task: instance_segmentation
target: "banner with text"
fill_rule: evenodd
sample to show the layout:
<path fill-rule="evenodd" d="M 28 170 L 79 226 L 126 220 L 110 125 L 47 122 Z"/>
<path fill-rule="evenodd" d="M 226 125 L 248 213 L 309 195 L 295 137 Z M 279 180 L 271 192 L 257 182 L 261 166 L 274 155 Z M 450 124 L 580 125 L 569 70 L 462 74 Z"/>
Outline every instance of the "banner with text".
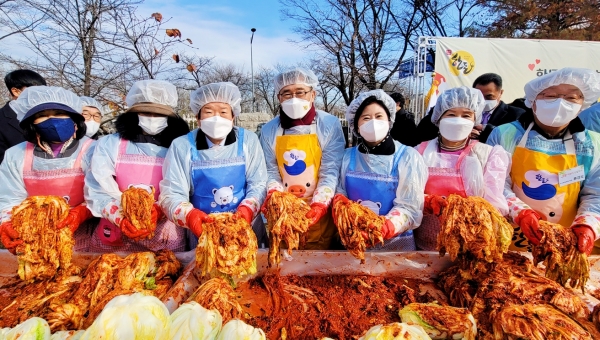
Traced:
<path fill-rule="evenodd" d="M 502 77 L 504 93 L 502 99 L 507 103 L 524 96 L 523 86 L 530 80 L 564 67 L 576 67 L 593 69 L 600 73 L 600 42 L 553 40 L 505 39 L 469 38 L 437 38 L 436 48 L 435 69 L 437 81 L 433 81 L 432 89 L 436 95 L 446 89 L 463 85 L 471 87 L 476 78 L 485 73 L 497 73 Z"/>

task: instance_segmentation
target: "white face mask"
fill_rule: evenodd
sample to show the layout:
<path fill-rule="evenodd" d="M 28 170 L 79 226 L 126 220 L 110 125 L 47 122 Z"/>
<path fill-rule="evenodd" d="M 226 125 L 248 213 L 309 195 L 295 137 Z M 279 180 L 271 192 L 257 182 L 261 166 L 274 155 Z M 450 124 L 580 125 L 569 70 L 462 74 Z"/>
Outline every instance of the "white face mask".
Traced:
<path fill-rule="evenodd" d="M 294 97 L 281 103 L 282 109 L 286 115 L 292 119 L 300 119 L 304 117 L 312 107 L 312 103 L 306 100 Z"/>
<path fill-rule="evenodd" d="M 441 135 L 446 139 L 453 142 L 464 141 L 470 134 L 474 126 L 474 122 L 468 119 L 457 117 L 442 118 L 439 125 L 439 130 Z"/>
<path fill-rule="evenodd" d="M 233 128 L 233 121 L 228 119 L 223 118 L 219 116 L 213 116 L 213 117 L 202 119 L 200 122 L 200 129 L 208 136 L 214 139 L 223 139 L 230 133 Z"/>
<path fill-rule="evenodd" d="M 576 118 L 583 105 L 569 102 L 561 98 L 552 101 L 540 99 L 535 101 L 536 105 L 535 115 L 540 122 L 544 125 L 552 127 L 560 127 L 566 125 L 575 118 Z"/>
<path fill-rule="evenodd" d="M 483 111 L 485 112 L 489 112 L 493 110 L 498 105 L 498 101 L 496 100 L 485 100 L 485 103 Z"/>
<path fill-rule="evenodd" d="M 87 137 L 91 137 L 97 133 L 99 129 L 100 125 L 101 124 L 93 120 L 89 121 L 86 121 L 85 123 L 87 127 L 86 130 L 86 135 Z"/>
<path fill-rule="evenodd" d="M 168 117 L 149 117 L 138 115 L 139 121 L 139 125 L 146 134 L 151 135 L 155 135 L 161 133 L 168 125 Z"/>
<path fill-rule="evenodd" d="M 390 126 L 388 120 L 382 120 L 372 119 L 359 127 L 359 132 L 361 137 L 365 139 L 366 141 L 374 143 L 379 141 L 386 137 L 389 131 Z"/>

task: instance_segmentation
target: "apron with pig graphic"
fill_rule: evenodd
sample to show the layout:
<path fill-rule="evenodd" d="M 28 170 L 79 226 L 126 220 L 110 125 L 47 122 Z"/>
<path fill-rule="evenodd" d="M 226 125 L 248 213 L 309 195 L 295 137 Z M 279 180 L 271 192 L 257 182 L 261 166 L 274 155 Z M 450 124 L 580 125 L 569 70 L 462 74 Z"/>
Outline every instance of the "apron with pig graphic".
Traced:
<path fill-rule="evenodd" d="M 388 175 L 384 175 L 360 171 L 356 171 L 356 160 L 358 151 L 358 147 L 354 147 L 350 154 L 350 159 L 345 179 L 345 186 L 348 194 L 348 198 L 361 204 L 381 216 L 387 215 L 393 207 L 393 202 L 396 197 L 396 193 L 399 181 L 398 166 L 399 161 L 407 146 L 402 145 L 400 150 L 395 152 L 392 164 L 392 172 Z M 384 245 L 380 244 L 367 250 L 371 251 L 412 251 L 416 250 L 412 229 L 404 233 L 385 241 Z"/>
<path fill-rule="evenodd" d="M 571 134 L 567 132 L 564 141 L 567 154 L 549 155 L 542 152 L 527 149 L 526 144 L 529 133 L 533 126 L 533 122 L 525 132 L 514 152 L 512 158 L 511 178 L 513 185 L 512 189 L 516 196 L 541 215 L 544 220 L 570 227 L 577 213 L 578 199 L 580 188 L 580 182 L 576 181 L 566 185 L 560 185 L 558 174 L 565 170 L 573 169 L 578 166 L 574 142 Z M 514 224 L 515 229 L 510 250 L 526 251 L 531 249 L 529 244 L 518 225 Z"/>
<path fill-rule="evenodd" d="M 81 161 L 90 146 L 94 141 L 90 139 L 83 143 L 75 160 L 72 168 L 47 170 L 33 170 L 34 148 L 34 144 L 28 142 L 26 145 L 25 156 L 23 168 L 23 180 L 28 196 L 44 196 L 51 195 L 64 197 L 71 208 L 84 203 L 84 179 L 85 175 L 81 167 Z M 81 225 L 73 236 L 75 240 L 74 250 L 79 251 L 87 251 L 89 240 L 89 235 L 84 225 Z"/>
<path fill-rule="evenodd" d="M 130 239 L 123 235 L 119 227 L 105 219 L 101 220 L 92 237 L 90 251 L 95 252 L 138 251 L 168 249 L 178 252 L 185 251 L 186 240 L 184 230 L 163 216 L 157 223 L 154 238 L 135 241 Z M 154 196 L 155 202 L 159 197 L 159 184 L 162 179 L 162 169 L 164 158 L 137 154 L 126 154 L 128 140 L 121 139 L 115 167 L 115 179 L 121 192 L 125 191 L 130 187 L 138 187 L 151 191 L 152 186 L 155 190 Z"/>
<path fill-rule="evenodd" d="M 467 195 L 462 176 L 461 167 L 465 158 L 471 151 L 478 142 L 473 140 L 469 145 L 464 148 L 460 154 L 454 168 L 432 167 L 428 167 L 429 176 L 425 188 L 425 194 L 430 195 L 437 195 L 445 197 L 454 194 L 467 198 Z M 437 249 L 437 237 L 441 229 L 439 218 L 432 214 L 424 214 L 422 221 L 420 226 L 414 230 L 415 243 L 420 250 L 432 251 Z M 418 152 L 423 155 L 429 143 L 434 143 L 437 141 L 423 142 L 418 148 Z"/>
<path fill-rule="evenodd" d="M 318 176 L 321 163 L 322 152 L 316 132 L 316 122 L 310 125 L 311 130 L 311 134 L 295 135 L 285 135 L 282 126 L 279 127 L 275 143 L 275 153 L 282 181 L 285 191 L 292 193 L 298 197 L 303 199 L 310 204 L 315 190 L 318 183 Z M 304 249 L 315 250 L 323 250 L 328 249 L 336 231 L 336 228 L 331 217 L 331 212 L 329 211 L 323 218 L 308 230 L 307 243 Z"/>

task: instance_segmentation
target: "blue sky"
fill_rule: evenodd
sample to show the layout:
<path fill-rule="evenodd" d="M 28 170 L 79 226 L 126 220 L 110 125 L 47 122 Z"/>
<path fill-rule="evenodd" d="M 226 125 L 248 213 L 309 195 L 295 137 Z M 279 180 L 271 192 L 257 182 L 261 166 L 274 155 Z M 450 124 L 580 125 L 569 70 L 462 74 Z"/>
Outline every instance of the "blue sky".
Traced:
<path fill-rule="evenodd" d="M 292 31 L 293 22 L 281 20 L 280 10 L 281 6 L 277 0 L 252 1 L 234 0 L 215 0 L 205 1 L 183 0 L 146 0 L 138 9 L 143 13 L 161 12 L 164 18 L 171 18 L 168 25 L 180 29 L 184 38 L 191 38 L 198 49 L 194 52 L 199 55 L 215 57 L 215 62 L 232 63 L 248 68 L 250 67 L 250 39 L 252 26 L 257 29 L 253 43 L 254 61 L 255 68 L 260 65 L 271 66 L 277 63 L 288 64 L 294 64 L 302 60 L 308 53 L 295 44 L 288 42 L 296 37 Z"/>

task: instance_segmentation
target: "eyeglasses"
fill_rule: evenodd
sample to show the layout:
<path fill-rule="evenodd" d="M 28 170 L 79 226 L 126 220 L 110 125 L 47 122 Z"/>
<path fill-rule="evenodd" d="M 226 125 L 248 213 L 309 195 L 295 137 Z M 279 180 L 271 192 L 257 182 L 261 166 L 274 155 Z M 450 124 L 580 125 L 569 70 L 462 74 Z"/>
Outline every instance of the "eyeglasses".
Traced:
<path fill-rule="evenodd" d="M 288 91 L 282 92 L 284 93 L 279 93 L 280 96 L 285 99 L 290 99 L 293 97 L 300 98 L 304 98 L 308 93 L 312 92 L 312 89 L 307 91 L 303 90 L 298 90 L 294 92 Z"/>
<path fill-rule="evenodd" d="M 539 94 L 538 94 L 537 98 L 552 102 L 558 100 L 556 99 L 562 98 L 569 102 L 576 103 L 580 103 L 584 100 L 583 96 L 576 93 L 567 94 L 547 93 L 541 93 Z"/>
<path fill-rule="evenodd" d="M 94 115 L 87 113 L 83 113 L 82 115 L 86 121 L 87 120 L 92 119 L 98 122 L 100 122 L 102 117 L 100 114 L 92 114 Z"/>

